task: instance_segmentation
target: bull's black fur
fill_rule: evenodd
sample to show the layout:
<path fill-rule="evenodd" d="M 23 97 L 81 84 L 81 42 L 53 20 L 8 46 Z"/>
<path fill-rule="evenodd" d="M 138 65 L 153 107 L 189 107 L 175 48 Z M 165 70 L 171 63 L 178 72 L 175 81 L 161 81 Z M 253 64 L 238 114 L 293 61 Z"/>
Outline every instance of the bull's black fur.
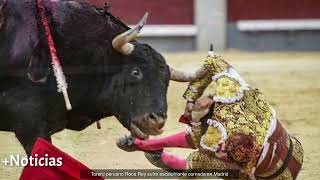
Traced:
<path fill-rule="evenodd" d="M 0 3 L 0 31 L 4 25 L 4 21 L 3 10 L 6 4 L 6 1 L 4 1 L 4 3 L 3 1 L 1 5 Z"/>
<path fill-rule="evenodd" d="M 85 3 L 79 3 L 71 1 L 57 1 L 43 0 L 63 69 L 67 78 L 69 94 L 73 110 L 68 112 L 65 107 L 62 94 L 57 93 L 56 82 L 50 65 L 51 61 L 45 36 L 40 21 L 34 0 L 10 0 L 2 10 L 4 16 L 2 29 L 0 31 L 0 131 L 13 131 L 27 152 L 30 153 L 37 136 L 49 140 L 52 134 L 66 128 L 74 130 L 81 130 L 103 117 L 115 115 L 127 129 L 131 119 L 150 112 L 165 118 L 167 109 L 166 96 L 169 79 L 169 70 L 163 57 L 148 45 L 134 42 L 135 48 L 132 54 L 125 56 L 118 53 L 112 48 L 111 41 L 117 35 L 129 29 L 126 25 L 108 13 L 102 13 L 95 7 Z M 46 78 L 44 83 L 34 81 Z M 5 1 L 0 0 L 0 7 Z M 28 72 L 32 80 L 27 76 Z"/>

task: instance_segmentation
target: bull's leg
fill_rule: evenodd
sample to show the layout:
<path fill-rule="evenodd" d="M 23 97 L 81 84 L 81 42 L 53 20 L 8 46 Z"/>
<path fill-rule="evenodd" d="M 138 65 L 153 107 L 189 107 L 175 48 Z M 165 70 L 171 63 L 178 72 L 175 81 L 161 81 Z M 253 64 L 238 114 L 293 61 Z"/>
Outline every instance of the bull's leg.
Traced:
<path fill-rule="evenodd" d="M 31 151 L 36 140 L 39 137 L 43 138 L 49 141 L 51 141 L 47 123 L 47 106 L 45 105 L 43 97 L 38 93 L 34 92 L 36 89 L 26 88 L 17 89 L 13 92 L 8 92 L 8 98 L 4 99 L 5 106 L 7 114 L 7 116 L 12 124 L 12 130 L 15 134 L 18 139 L 23 146 L 27 154 L 30 155 Z"/>
<path fill-rule="evenodd" d="M 30 155 L 34 144 L 37 138 L 43 138 L 50 142 L 51 142 L 51 137 L 48 130 L 47 129 L 46 123 L 41 119 L 34 117 L 30 116 L 26 117 L 15 125 L 18 126 L 14 131 L 17 138 L 24 148 L 28 156 L 29 155 Z"/>
<path fill-rule="evenodd" d="M 120 148 L 126 151 L 129 151 L 140 150 L 148 152 L 149 151 L 155 151 L 160 150 L 166 147 L 170 147 L 189 148 L 194 148 L 194 146 L 188 134 L 184 131 L 167 137 L 157 139 L 141 140 L 137 138 L 129 137 L 125 137 L 118 140 L 117 145 Z"/>

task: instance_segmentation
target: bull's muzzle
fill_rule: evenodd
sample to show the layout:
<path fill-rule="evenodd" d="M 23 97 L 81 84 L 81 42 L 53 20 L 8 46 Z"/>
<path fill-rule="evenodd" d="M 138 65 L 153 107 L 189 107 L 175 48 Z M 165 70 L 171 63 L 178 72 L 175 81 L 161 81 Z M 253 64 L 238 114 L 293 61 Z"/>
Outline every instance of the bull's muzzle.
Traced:
<path fill-rule="evenodd" d="M 148 135 L 158 135 L 162 133 L 163 132 L 163 128 L 165 124 L 167 118 L 166 115 L 162 116 L 158 115 L 154 113 L 147 113 L 145 114 L 139 118 L 136 118 L 131 121 L 130 128 L 131 134 L 135 137 L 142 139 L 146 139 L 150 136 Z"/>

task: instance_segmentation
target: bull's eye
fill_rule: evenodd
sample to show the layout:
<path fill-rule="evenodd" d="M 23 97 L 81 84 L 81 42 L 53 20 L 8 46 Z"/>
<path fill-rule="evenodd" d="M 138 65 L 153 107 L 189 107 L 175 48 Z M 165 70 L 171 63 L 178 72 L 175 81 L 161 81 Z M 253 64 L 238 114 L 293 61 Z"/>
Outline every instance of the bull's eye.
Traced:
<path fill-rule="evenodd" d="M 141 74 L 140 70 L 136 69 L 134 69 L 131 71 L 131 75 L 136 78 L 139 79 L 143 78 L 142 77 L 142 72 Z"/>

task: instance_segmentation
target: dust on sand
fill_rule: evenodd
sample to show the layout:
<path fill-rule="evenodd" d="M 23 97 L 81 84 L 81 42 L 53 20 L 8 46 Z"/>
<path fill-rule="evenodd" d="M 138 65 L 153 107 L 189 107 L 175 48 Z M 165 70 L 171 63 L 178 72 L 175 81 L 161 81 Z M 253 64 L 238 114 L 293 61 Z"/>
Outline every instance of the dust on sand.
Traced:
<path fill-rule="evenodd" d="M 299 139 L 304 147 L 305 153 L 303 169 L 297 179 L 317 179 L 320 174 L 320 119 L 320 80 L 319 76 L 320 70 L 320 53 L 249 53 L 233 51 L 223 52 L 224 58 L 233 65 L 253 87 L 257 87 L 262 90 L 276 110 L 279 118 L 287 129 L 291 133 Z M 93 169 L 106 169 L 110 168 L 125 169 L 155 169 L 155 167 L 149 163 L 141 152 L 126 153 L 117 148 L 115 144 L 116 139 L 128 133 L 114 118 L 107 118 L 102 120 L 102 129 L 98 130 L 95 124 L 80 132 L 65 130 L 53 136 L 53 143 L 64 151 Z M 185 126 L 178 123 L 178 119 L 183 110 L 185 101 L 181 96 L 187 87 L 187 83 L 179 83 L 171 82 L 168 92 L 168 119 L 163 136 L 184 130 Z M 192 53 L 164 54 L 169 64 L 180 69 L 188 69 L 193 67 L 203 61 L 207 53 Z M 20 154 L 25 157 L 23 149 L 13 134 L 6 132 L 0 132 L 0 159 L 1 161 L 12 154 Z M 5 166 L 0 162 L 0 179 L 18 179 L 23 167 L 15 167 Z M 166 151 L 177 153 L 182 156 L 187 156 L 190 150 L 167 149 Z M 213 90 L 211 86 L 206 92 L 207 93 Z"/>

